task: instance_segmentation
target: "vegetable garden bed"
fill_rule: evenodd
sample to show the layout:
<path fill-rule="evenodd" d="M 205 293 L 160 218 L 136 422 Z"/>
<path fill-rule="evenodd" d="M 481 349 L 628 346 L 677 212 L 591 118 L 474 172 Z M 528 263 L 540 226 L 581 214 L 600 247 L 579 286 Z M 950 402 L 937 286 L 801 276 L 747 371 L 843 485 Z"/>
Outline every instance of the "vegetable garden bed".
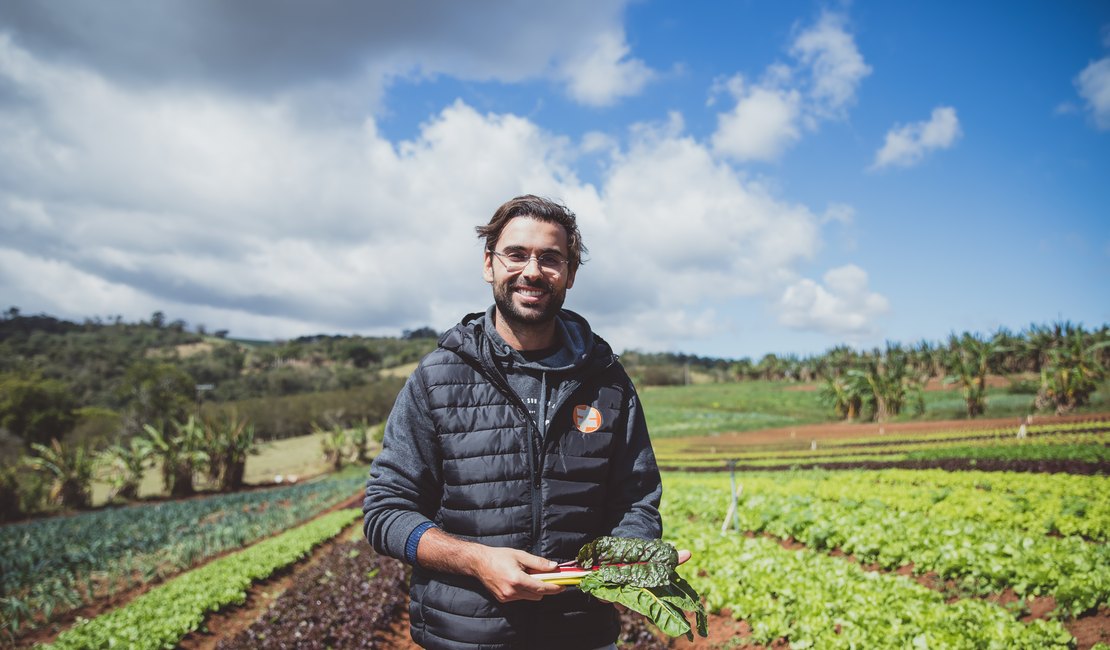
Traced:
<path fill-rule="evenodd" d="M 954 429 L 945 444 L 962 458 L 919 459 L 914 463 L 955 462 L 978 471 L 895 470 L 740 472 L 739 530 L 720 531 L 731 493 L 727 474 L 665 472 L 663 508 L 667 541 L 695 552 L 681 572 L 704 598 L 710 612 L 709 639 L 664 639 L 638 615 L 625 611 L 621 648 L 844 647 L 897 648 L 919 646 L 962 648 L 1087 648 L 1110 639 L 1109 578 L 1110 480 L 1106 476 L 981 471 L 1002 459 L 970 458 L 989 440 Z M 195 625 L 199 629 L 177 643 L 189 650 L 277 645 L 278 638 L 294 638 L 296 647 L 364 647 L 409 648 L 403 565 L 376 556 L 355 529 L 334 542 L 311 563 L 298 561 L 280 581 L 248 585 L 227 602 L 256 601 L 274 607 L 230 608 Z M 1106 431 L 1081 431 L 1079 422 L 1067 433 L 1043 431 L 1018 448 L 1031 449 L 1056 434 L 1077 441 Z M 920 451 L 918 443 L 891 446 Z M 867 445 L 869 451 L 885 450 L 884 445 Z"/>

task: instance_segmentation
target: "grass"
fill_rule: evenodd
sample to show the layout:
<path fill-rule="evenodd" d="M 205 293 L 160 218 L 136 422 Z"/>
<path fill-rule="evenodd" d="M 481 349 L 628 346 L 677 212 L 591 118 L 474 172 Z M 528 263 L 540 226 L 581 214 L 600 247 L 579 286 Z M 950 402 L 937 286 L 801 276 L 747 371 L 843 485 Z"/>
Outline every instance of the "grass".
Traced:
<path fill-rule="evenodd" d="M 245 482 L 251 484 L 274 483 L 277 476 L 282 476 L 283 481 L 294 475 L 301 479 L 331 471 L 330 465 L 325 461 L 321 449 L 321 440 L 324 434 L 310 434 L 260 444 L 259 454 L 248 457 L 245 469 Z M 145 473 L 139 489 L 140 498 L 164 495 L 160 467 L 154 467 Z M 106 503 L 109 490 L 107 483 L 93 482 L 92 504 L 101 505 Z M 206 487 L 198 475 L 197 487 Z M 371 443 L 370 454 L 375 454 L 375 443 Z"/>
<path fill-rule="evenodd" d="M 754 430 L 838 421 L 832 414 L 830 408 L 821 403 L 818 390 L 804 390 L 804 385 L 790 382 L 759 382 L 748 382 L 678 386 L 646 387 L 639 390 L 650 433 L 656 439 Z M 899 422 L 961 419 L 966 418 L 966 404 L 959 389 L 953 386 L 949 390 L 925 391 L 925 413 L 918 417 L 905 412 L 890 421 Z M 1032 411 L 1033 395 L 1013 394 L 1005 388 L 988 388 L 987 409 L 981 418 L 1022 417 Z M 1110 384 L 1105 384 L 1092 396 L 1091 405 L 1075 411 L 1079 413 L 1110 411 Z"/>
<path fill-rule="evenodd" d="M 650 433 L 656 438 L 677 437 L 731 431 L 746 431 L 828 421 L 826 406 L 821 405 L 815 391 L 790 390 L 798 385 L 788 382 L 741 382 L 724 384 L 703 384 L 684 386 L 647 387 L 639 391 Z"/>
<path fill-rule="evenodd" d="M 410 363 L 404 364 L 383 369 L 379 371 L 379 375 L 386 377 L 406 378 L 414 372 L 420 362 L 412 362 Z"/>

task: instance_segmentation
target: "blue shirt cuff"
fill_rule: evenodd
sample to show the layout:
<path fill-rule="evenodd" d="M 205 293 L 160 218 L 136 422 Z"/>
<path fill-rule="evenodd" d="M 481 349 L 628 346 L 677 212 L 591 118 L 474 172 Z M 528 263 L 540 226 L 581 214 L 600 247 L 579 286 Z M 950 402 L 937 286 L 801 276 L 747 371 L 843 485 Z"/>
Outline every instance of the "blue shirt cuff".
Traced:
<path fill-rule="evenodd" d="M 405 561 L 411 565 L 416 565 L 417 561 L 417 550 L 420 539 L 428 529 L 435 527 L 433 522 L 427 521 L 414 528 L 407 539 L 405 546 Z"/>

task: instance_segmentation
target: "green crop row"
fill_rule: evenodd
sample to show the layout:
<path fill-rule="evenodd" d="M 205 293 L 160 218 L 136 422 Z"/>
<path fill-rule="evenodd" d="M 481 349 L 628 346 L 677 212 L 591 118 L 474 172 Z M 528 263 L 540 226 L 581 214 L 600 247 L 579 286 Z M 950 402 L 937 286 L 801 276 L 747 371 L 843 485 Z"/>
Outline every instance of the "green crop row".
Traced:
<path fill-rule="evenodd" d="M 285 487 L 161 503 L 108 509 L 3 526 L 0 530 L 0 628 L 10 633 L 29 623 L 49 622 L 58 613 L 111 594 L 182 571 L 213 555 L 241 546 L 298 524 L 357 491 L 364 479 L 326 480 Z"/>
<path fill-rule="evenodd" d="M 808 549 L 791 551 L 764 537 L 747 538 L 734 533 L 720 534 L 717 521 L 704 519 L 708 502 L 723 504 L 728 491 L 685 484 L 664 494 L 663 515 L 669 524 L 668 539 L 681 548 L 688 548 L 694 553 L 684 572 L 715 613 L 725 609 L 751 626 L 753 642 L 768 645 L 785 638 L 792 648 L 871 648 L 875 649 L 932 648 L 995 650 L 1072 647 L 1074 640 L 1059 622 L 1036 620 L 1026 626 L 1000 606 L 977 599 L 964 599 L 947 605 L 944 595 L 917 584 L 905 577 L 865 571 L 858 565 Z"/>
<path fill-rule="evenodd" d="M 1110 462 L 1110 447 L 1100 442 L 1087 444 L 1067 444 L 1030 442 L 1023 444 L 992 446 L 975 446 L 949 447 L 914 451 L 906 454 L 906 460 L 933 460 L 945 458 L 963 458 L 979 460 L 997 460 L 1016 461 L 1039 460 L 1058 460 L 1077 461 L 1089 463 L 1101 463 Z"/>
<path fill-rule="evenodd" d="M 881 485 L 899 485 L 972 489 L 983 492 L 1034 494 L 1039 498 L 1046 496 L 1055 497 L 1068 494 L 1079 495 L 1091 500 L 1101 499 L 1110 485 L 1110 477 L 1066 474 L 1046 474 L 1032 476 L 1028 473 L 967 471 L 955 473 L 939 470 L 902 470 L 893 469 L 866 473 L 867 479 Z"/>
<path fill-rule="evenodd" d="M 798 458 L 807 459 L 836 459 L 840 457 L 857 455 L 878 456 L 905 456 L 916 453 L 926 453 L 934 450 L 1027 447 L 1103 446 L 1110 441 L 1110 431 L 1097 432 L 1055 433 L 1021 439 L 1011 435 L 1003 437 L 986 437 L 973 440 L 960 439 L 918 440 L 887 444 L 874 444 L 878 442 L 890 443 L 883 439 L 873 439 L 866 444 L 848 445 L 833 445 L 823 442 L 815 447 L 808 444 L 801 448 L 786 448 L 753 450 L 733 444 L 716 446 L 701 444 L 685 446 L 666 445 L 656 450 L 657 458 L 675 462 L 682 461 L 735 460 L 750 464 L 756 461 L 773 461 L 784 462 Z"/>
<path fill-rule="evenodd" d="M 1062 439 L 1049 438 L 1038 441 L 1031 440 L 994 442 L 985 441 L 970 445 L 926 445 L 924 449 L 908 449 L 904 447 L 866 447 L 813 451 L 791 451 L 776 455 L 717 452 L 713 455 L 685 455 L 677 453 L 662 453 L 657 456 L 658 462 L 666 466 L 693 467 L 724 467 L 732 460 L 745 467 L 808 466 L 838 463 L 922 461 L 931 461 L 951 459 L 1020 461 L 1071 461 L 1094 464 L 1110 462 L 1110 451 L 1105 433 L 1080 438 Z"/>
<path fill-rule="evenodd" d="M 897 488 L 871 492 L 862 486 L 847 496 L 823 494 L 819 479 L 788 480 L 781 475 L 773 478 L 742 477 L 743 493 L 736 515 L 741 529 L 793 538 L 815 549 L 838 549 L 866 563 L 875 563 L 888 570 L 911 564 L 919 575 L 933 571 L 943 579 L 954 579 L 967 591 L 983 594 L 1011 588 L 1020 596 L 1053 595 L 1062 614 L 1077 614 L 1110 602 L 1110 546 L 1088 543 L 1077 537 L 1062 538 L 1031 534 L 1004 516 L 988 522 L 980 519 L 981 507 L 956 514 L 917 509 L 899 509 L 897 504 L 887 504 L 884 499 L 896 501 Z M 727 495 L 728 482 L 721 476 L 716 488 Z M 1030 474 L 1031 485 L 1039 477 Z M 701 480 L 703 485 L 712 486 L 711 482 Z"/>
<path fill-rule="evenodd" d="M 886 507 L 943 521 L 970 520 L 986 523 L 995 528 L 1037 534 L 1079 535 L 1088 539 L 1103 541 L 1110 539 L 1110 477 L 1059 474 L 1041 475 L 1025 473 L 947 472 L 932 470 L 881 470 L 833 472 L 815 471 L 768 475 L 743 474 L 740 480 L 748 493 L 772 493 L 784 495 L 808 495 L 822 500 L 847 502 L 862 501 L 880 503 Z"/>
<path fill-rule="evenodd" d="M 206 614 L 230 604 L 243 604 L 251 582 L 268 577 L 276 570 L 294 563 L 302 558 L 316 545 L 337 535 L 360 515 L 359 510 L 347 509 L 330 513 L 300 527 L 261 542 L 242 551 L 226 556 L 176 578 L 117 609 L 91 620 L 84 620 L 59 636 L 51 648 L 65 649 L 126 648 L 132 650 L 174 648 L 184 636 L 200 627 Z"/>

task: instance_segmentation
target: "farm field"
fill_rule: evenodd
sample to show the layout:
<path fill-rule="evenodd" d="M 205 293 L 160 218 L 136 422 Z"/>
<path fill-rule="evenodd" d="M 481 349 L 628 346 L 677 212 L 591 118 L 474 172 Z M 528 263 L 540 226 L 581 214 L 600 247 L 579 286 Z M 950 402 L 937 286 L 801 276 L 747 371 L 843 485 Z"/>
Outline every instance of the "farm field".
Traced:
<path fill-rule="evenodd" d="M 831 426 L 830 409 L 819 397 L 819 385 L 782 381 L 751 381 L 683 386 L 648 386 L 639 390 L 653 441 L 671 438 L 796 428 L 819 424 Z M 954 421 L 961 427 L 966 416 L 965 403 L 959 388 L 933 381 L 924 390 L 925 411 L 920 416 L 900 415 L 887 422 L 887 428 L 903 426 L 937 428 L 930 421 Z M 986 412 L 972 426 L 985 420 L 1003 420 L 1017 424 L 1030 410 L 1034 395 L 1011 393 L 1008 379 L 992 376 L 988 380 Z M 1080 413 L 1089 414 L 1110 411 L 1110 388 L 1105 381 Z M 878 431 L 878 424 L 865 428 L 868 433 Z M 837 425 L 845 429 L 863 425 Z"/>
<path fill-rule="evenodd" d="M 881 467 L 972 469 L 1000 469 L 1016 471 L 1067 471 L 1071 473 L 1106 473 L 1110 468 L 1110 421 L 1080 417 L 1041 419 L 1029 424 L 1019 419 L 967 422 L 866 425 L 817 425 L 751 433 L 742 432 L 678 438 L 668 438 L 655 442 L 656 455 L 661 467 L 669 469 L 724 470 L 733 462 L 738 469 L 767 469 Z"/>
<path fill-rule="evenodd" d="M 665 539 L 695 554 L 681 572 L 704 597 L 711 616 L 709 639 L 671 641 L 654 637 L 639 615 L 625 614 L 625 647 L 958 648 L 1090 648 L 1110 641 L 1110 504 L 1106 454 L 1110 415 L 1037 419 L 1017 438 L 1018 419 L 886 424 L 880 436 L 877 424 L 796 426 L 743 433 L 664 438 L 655 443 L 664 474 Z M 4 642 L 19 648 L 46 642 L 58 647 L 108 647 L 110 638 L 144 647 L 227 648 L 260 647 L 260 639 L 296 638 L 298 647 L 409 647 L 403 565 L 377 556 L 361 538 L 355 509 L 333 510 L 336 503 L 356 504 L 365 468 L 350 468 L 345 476 L 237 494 L 105 510 L 0 528 L 4 562 L 19 557 L 21 564 L 4 565 L 4 626 L 10 634 L 17 619 L 22 627 Z M 171 545 L 151 533 L 147 552 L 112 539 L 112 533 L 139 540 L 130 525 L 181 533 L 183 524 L 140 523 L 139 511 L 184 509 L 164 516 L 194 523 L 196 536 Z M 28 551 L 52 539 L 97 539 L 96 548 L 54 550 L 58 566 Z M 896 462 L 961 459 L 960 471 L 899 467 Z M 32 533 L 27 524 L 93 526 L 96 530 Z M 1084 465 L 1085 472 L 1035 471 L 1057 461 Z M 58 612 L 55 624 L 25 621 L 49 605 Z M 736 461 L 737 508 L 730 513 L 733 476 L 727 461 Z M 881 462 L 874 468 L 834 469 L 847 460 L 854 463 Z M 993 461 L 1021 471 L 982 470 Z M 245 528 L 257 532 L 252 539 L 229 537 Z M 303 512 L 294 518 L 285 514 L 300 504 Z M 167 601 L 180 616 L 165 614 Z"/>

